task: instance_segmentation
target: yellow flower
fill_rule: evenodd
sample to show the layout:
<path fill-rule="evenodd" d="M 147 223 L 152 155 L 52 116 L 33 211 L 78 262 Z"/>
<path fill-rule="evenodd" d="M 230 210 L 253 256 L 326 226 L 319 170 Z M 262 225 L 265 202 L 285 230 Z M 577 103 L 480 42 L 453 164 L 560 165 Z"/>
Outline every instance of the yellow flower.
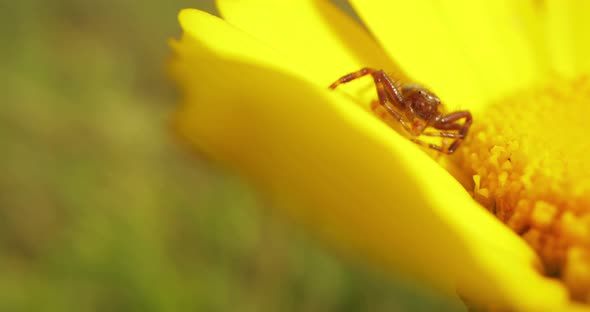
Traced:
<path fill-rule="evenodd" d="M 496 1 L 485 4 L 475 1 L 352 1 L 355 9 L 375 39 L 343 12 L 322 1 L 217 1 L 223 20 L 201 11 L 186 9 L 178 16 L 184 32 L 181 40 L 171 42 L 176 53 L 170 68 L 184 91 L 184 104 L 176 116 L 177 131 L 202 152 L 253 181 L 288 214 L 343 250 L 390 270 L 406 270 L 451 294 L 457 293 L 474 304 L 523 311 L 588 311 L 589 307 L 571 301 L 564 282 L 543 276 L 542 263 L 547 263 L 539 241 L 563 207 L 564 196 L 586 196 L 587 176 L 563 174 L 563 170 L 583 168 L 584 144 L 582 119 L 588 115 L 589 84 L 579 78 L 590 69 L 590 41 L 586 39 L 590 24 L 582 12 L 590 12 L 588 5 L 556 2 Z M 414 79 L 431 87 L 441 98 L 448 110 L 468 109 L 476 116 L 472 133 L 453 157 L 439 156 L 437 161 L 374 115 L 368 106 L 376 96 L 369 78 L 329 91 L 327 86 L 343 74 L 368 66 L 396 73 L 401 72 L 394 60 Z M 481 206 L 506 213 L 505 220 L 515 231 L 532 228 L 538 231 L 525 241 Z M 553 124 L 552 111 L 557 108 L 577 117 L 572 127 L 561 119 Z M 579 221 L 574 213 L 570 219 L 560 220 L 562 228 Z M 549 145 L 553 146 L 548 153 L 535 152 Z M 542 140 L 548 132 L 552 141 L 544 144 Z M 509 222 L 515 213 L 518 217 L 516 225 Z M 543 181 L 543 188 L 535 188 L 538 181 Z M 576 85 L 584 89 L 578 97 Z M 573 159 L 565 167 L 563 158 Z M 583 249 L 574 256 L 583 258 Z"/>

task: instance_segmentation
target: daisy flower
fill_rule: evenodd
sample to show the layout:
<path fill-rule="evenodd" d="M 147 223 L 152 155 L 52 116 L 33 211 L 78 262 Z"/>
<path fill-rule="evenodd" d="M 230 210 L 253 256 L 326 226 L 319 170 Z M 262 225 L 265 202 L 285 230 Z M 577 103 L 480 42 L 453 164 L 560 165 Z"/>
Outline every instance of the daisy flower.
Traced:
<path fill-rule="evenodd" d="M 450 294 L 457 294 L 476 307 L 522 311 L 590 311 L 590 193 L 587 132 L 590 104 L 590 39 L 590 4 L 580 1 L 350 1 L 364 26 L 326 1 L 241 1 L 221 0 L 217 2 L 222 19 L 194 9 L 184 9 L 178 17 L 184 32 L 181 39 L 171 41 L 175 54 L 169 68 L 183 91 L 183 104 L 174 118 L 177 132 L 200 152 L 247 178 L 290 217 L 342 251 L 388 270 L 404 270 Z M 437 94 L 447 111 L 469 110 L 475 119 L 466 140 L 453 155 L 441 155 L 417 145 L 393 129 L 396 123 L 371 107 L 377 97 L 372 79 L 363 78 L 329 91 L 328 86 L 342 75 L 366 67 L 383 69 L 400 83 L 418 82 Z"/>

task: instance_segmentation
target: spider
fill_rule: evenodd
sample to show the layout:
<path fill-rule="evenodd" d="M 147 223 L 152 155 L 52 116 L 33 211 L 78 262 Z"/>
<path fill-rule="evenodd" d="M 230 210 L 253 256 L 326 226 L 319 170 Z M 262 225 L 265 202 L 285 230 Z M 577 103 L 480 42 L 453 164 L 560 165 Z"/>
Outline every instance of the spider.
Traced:
<path fill-rule="evenodd" d="M 328 87 L 334 89 L 341 84 L 346 83 L 367 75 L 372 75 L 377 90 L 378 102 L 387 112 L 393 116 L 412 137 L 412 141 L 422 146 L 426 146 L 439 152 L 450 155 L 454 153 L 465 138 L 472 123 L 472 114 L 468 111 L 457 111 L 446 114 L 439 98 L 433 93 L 424 87 L 416 84 L 402 84 L 394 82 L 383 70 L 368 68 L 362 68 L 361 70 L 344 75 Z M 430 136 L 443 138 L 442 145 L 432 144 L 419 140 L 419 136 Z M 444 138 L 453 139 L 450 144 L 446 144 Z M 441 131 L 426 131 L 427 128 L 432 128 Z M 463 122 L 459 122 L 462 118 Z"/>

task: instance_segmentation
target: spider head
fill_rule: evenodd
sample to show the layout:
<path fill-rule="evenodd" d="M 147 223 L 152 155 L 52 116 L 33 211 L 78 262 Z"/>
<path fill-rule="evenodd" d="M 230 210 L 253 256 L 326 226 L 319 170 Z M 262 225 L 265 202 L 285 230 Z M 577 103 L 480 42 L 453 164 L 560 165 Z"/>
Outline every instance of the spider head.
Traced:
<path fill-rule="evenodd" d="M 425 88 L 418 86 L 410 86 L 402 89 L 403 95 L 404 100 L 407 105 L 410 112 L 413 116 L 417 117 L 426 121 L 429 121 L 439 115 L 439 111 L 440 99 L 433 93 Z"/>

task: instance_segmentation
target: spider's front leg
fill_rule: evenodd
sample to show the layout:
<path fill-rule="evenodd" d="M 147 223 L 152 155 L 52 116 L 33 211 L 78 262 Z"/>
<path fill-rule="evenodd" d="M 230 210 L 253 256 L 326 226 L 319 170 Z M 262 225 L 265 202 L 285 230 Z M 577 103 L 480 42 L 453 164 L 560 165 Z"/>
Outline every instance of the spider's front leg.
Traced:
<path fill-rule="evenodd" d="M 403 110 L 406 106 L 401 93 L 395 85 L 393 81 L 384 71 L 365 67 L 358 71 L 350 73 L 341 77 L 329 86 L 329 89 L 334 89 L 340 85 L 357 79 L 367 75 L 371 75 L 375 84 L 378 97 L 378 103 L 401 124 L 408 133 L 412 133 L 412 129 L 404 119 L 398 110 Z"/>
<path fill-rule="evenodd" d="M 450 155 L 454 153 L 466 137 L 473 120 L 471 113 L 467 111 L 457 111 L 444 116 L 437 121 L 432 127 L 439 130 L 443 130 L 440 132 L 433 132 L 423 133 L 424 135 L 433 136 L 437 136 L 445 138 L 454 138 L 454 141 L 447 147 L 442 147 L 438 146 L 432 147 L 431 143 L 429 147 Z M 459 123 L 457 122 L 463 118 L 463 123 Z M 456 132 L 450 132 L 448 131 L 458 131 Z"/>

